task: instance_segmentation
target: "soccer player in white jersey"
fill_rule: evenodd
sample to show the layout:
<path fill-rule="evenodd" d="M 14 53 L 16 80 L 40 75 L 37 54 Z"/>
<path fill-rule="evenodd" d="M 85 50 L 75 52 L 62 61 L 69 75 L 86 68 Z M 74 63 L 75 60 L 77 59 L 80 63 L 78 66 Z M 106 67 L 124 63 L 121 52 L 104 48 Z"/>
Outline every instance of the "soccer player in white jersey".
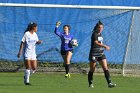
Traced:
<path fill-rule="evenodd" d="M 23 50 L 23 54 L 25 62 L 25 66 L 26 68 L 24 78 L 24 84 L 27 85 L 31 85 L 29 82 L 30 75 L 35 72 L 35 71 L 37 67 L 36 51 L 36 44 L 40 44 L 43 42 L 39 40 L 37 34 L 36 35 L 37 29 L 37 24 L 32 22 L 30 23 L 29 24 L 25 32 L 21 42 L 19 52 L 17 56 L 18 56 L 19 59 L 21 54 L 22 54 L 22 50 Z"/>

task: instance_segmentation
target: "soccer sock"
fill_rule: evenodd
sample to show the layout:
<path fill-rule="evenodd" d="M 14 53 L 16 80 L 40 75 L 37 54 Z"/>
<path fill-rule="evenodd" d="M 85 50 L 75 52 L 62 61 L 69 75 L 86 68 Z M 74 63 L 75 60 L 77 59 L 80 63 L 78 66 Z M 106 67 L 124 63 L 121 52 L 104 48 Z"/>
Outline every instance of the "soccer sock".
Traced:
<path fill-rule="evenodd" d="M 88 79 L 89 85 L 93 83 L 93 72 L 89 71 L 88 74 Z"/>
<path fill-rule="evenodd" d="M 26 69 L 25 72 L 25 82 L 28 83 L 29 83 L 30 74 L 30 70 Z"/>
<path fill-rule="evenodd" d="M 111 83 L 110 75 L 108 70 L 104 70 L 104 74 L 108 84 Z"/>
<path fill-rule="evenodd" d="M 70 65 L 71 64 L 65 64 L 66 75 L 67 74 L 69 73 Z"/>

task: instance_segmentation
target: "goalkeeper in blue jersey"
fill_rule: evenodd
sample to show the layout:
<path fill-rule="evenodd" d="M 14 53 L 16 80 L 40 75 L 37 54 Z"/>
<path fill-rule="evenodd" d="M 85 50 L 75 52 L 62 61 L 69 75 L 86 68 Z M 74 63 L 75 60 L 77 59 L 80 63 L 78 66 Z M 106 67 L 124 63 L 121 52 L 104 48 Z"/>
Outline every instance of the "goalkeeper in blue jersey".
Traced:
<path fill-rule="evenodd" d="M 103 43 L 103 38 L 101 33 L 103 29 L 103 24 L 99 21 L 94 28 L 93 33 L 91 39 L 91 47 L 89 56 L 90 66 L 90 70 L 88 74 L 88 79 L 89 87 L 93 88 L 94 87 L 93 84 L 93 74 L 95 70 L 96 62 L 98 61 L 101 65 L 103 69 L 105 77 L 107 81 L 109 89 L 110 88 L 114 87 L 117 85 L 112 83 L 110 78 L 110 74 L 108 70 L 107 62 L 106 57 L 104 53 L 104 49 L 109 50 L 110 50 L 110 47 L 104 44 Z"/>
<path fill-rule="evenodd" d="M 70 61 L 72 57 L 73 51 L 73 47 L 70 42 L 71 42 L 72 38 L 73 40 L 73 34 L 72 36 L 69 32 L 70 30 L 70 26 L 68 25 L 64 25 L 63 28 L 64 32 L 60 32 L 58 31 L 58 27 L 59 27 L 61 23 L 59 22 L 56 23 L 55 31 L 54 31 L 56 35 L 58 35 L 60 37 L 61 41 L 61 54 L 63 58 L 65 65 L 66 75 L 65 76 L 66 78 L 70 78 L 70 72 L 69 74 L 70 65 Z"/>

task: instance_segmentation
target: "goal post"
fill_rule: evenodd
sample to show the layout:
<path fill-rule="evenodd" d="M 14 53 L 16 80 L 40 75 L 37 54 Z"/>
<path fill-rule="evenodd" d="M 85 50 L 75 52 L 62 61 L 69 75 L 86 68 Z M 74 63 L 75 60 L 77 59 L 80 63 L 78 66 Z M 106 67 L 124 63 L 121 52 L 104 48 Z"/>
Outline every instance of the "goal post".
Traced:
<path fill-rule="evenodd" d="M 133 14 L 131 23 L 130 30 L 129 34 L 128 41 L 126 49 L 127 49 L 126 52 L 124 59 L 123 68 L 123 76 L 132 75 L 140 75 L 140 57 L 139 55 L 140 51 L 139 52 L 140 45 L 140 39 L 139 41 L 140 30 L 139 32 L 140 28 L 138 25 L 140 25 L 139 22 L 139 16 L 138 18 L 139 13 L 137 11 L 133 11 Z"/>
<path fill-rule="evenodd" d="M 124 6 L 97 6 L 93 5 L 95 6 L 89 5 L 67 5 L 53 4 L 27 4 L 13 3 L 0 3 L 0 6 L 4 6 L 8 7 L 6 6 L 13 7 L 32 7 L 36 8 L 34 7 L 38 8 L 42 8 L 40 7 L 45 8 L 71 8 L 86 9 L 113 9 L 128 10 L 140 10 L 140 7 L 136 7 Z"/>
<path fill-rule="evenodd" d="M 132 31 L 133 28 L 132 27 L 134 20 L 134 12 L 133 10 L 132 18 L 130 26 L 130 29 L 128 37 L 128 42 L 126 46 L 126 50 L 123 63 L 122 66 L 122 73 L 124 77 L 126 73 L 125 74 L 126 67 L 127 62 L 126 64 L 126 62 L 127 58 L 126 60 L 128 53 L 129 50 L 128 49 L 130 43 Z"/>
<path fill-rule="evenodd" d="M 133 72 L 137 73 L 140 69 L 140 65 L 139 61 L 140 59 L 138 55 L 140 51 L 139 48 L 140 42 L 139 38 L 140 20 L 140 7 L 118 6 L 103 6 L 81 5 L 70 5 L 48 4 L 30 4 L 10 3 L 0 3 L 0 28 L 1 26 L 0 33 L 0 64 L 5 61 L 14 62 L 18 62 L 19 60 L 23 60 L 23 58 L 19 59 L 16 57 L 19 47 L 21 39 L 27 26 L 29 22 L 36 22 L 38 25 L 38 31 L 37 33 L 39 37 L 43 42 L 41 45 L 37 46 L 37 58 L 40 62 L 44 62 L 56 63 L 63 62 L 60 52 L 61 41 L 54 33 L 55 22 L 61 20 L 62 24 L 58 30 L 63 31 L 63 25 L 68 24 L 72 27 L 70 33 L 74 35 L 74 37 L 79 41 L 79 46 L 75 50 L 71 61 L 74 63 L 89 63 L 88 58 L 89 54 L 92 31 L 97 22 L 100 20 L 103 22 L 104 26 L 103 37 L 104 35 L 104 43 L 111 47 L 111 51 L 105 51 L 109 64 L 121 65 L 122 74 L 124 75 L 128 74 L 125 72 Z M 117 68 L 112 68 L 115 69 Z"/>

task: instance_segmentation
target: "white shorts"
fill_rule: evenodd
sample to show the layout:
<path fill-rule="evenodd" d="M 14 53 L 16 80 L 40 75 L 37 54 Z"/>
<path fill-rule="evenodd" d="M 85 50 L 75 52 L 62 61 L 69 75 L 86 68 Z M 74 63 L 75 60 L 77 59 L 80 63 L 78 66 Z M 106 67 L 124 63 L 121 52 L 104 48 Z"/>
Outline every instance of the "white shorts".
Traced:
<path fill-rule="evenodd" d="M 27 56 L 23 58 L 26 60 L 37 60 L 36 55 L 31 55 L 33 56 Z"/>

